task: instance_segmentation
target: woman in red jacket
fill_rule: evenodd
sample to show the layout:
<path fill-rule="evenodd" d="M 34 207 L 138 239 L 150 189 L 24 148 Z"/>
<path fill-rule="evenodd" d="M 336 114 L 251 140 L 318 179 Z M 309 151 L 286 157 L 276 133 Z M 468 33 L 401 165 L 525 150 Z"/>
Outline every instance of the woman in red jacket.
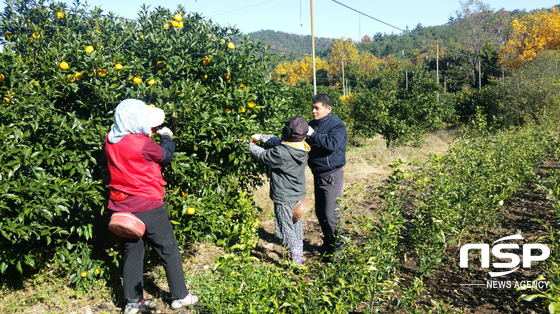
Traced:
<path fill-rule="evenodd" d="M 176 145 L 170 137 L 174 134 L 166 127 L 156 132 L 161 135 L 161 145 L 156 144 L 150 137 L 157 127 L 163 123 L 165 115 L 162 109 L 148 106 L 140 100 L 128 99 L 120 103 L 115 110 L 113 129 L 107 134 L 105 146 L 111 179 L 110 184 L 111 190 L 108 208 L 118 212 L 130 212 L 143 221 L 146 227 L 145 235 L 139 239 L 124 239 L 125 245 L 123 276 L 123 287 L 126 306 L 124 312 L 126 314 L 138 313 L 141 309 L 149 307 L 151 302 L 143 300 L 143 263 L 145 248 L 144 241 L 148 240 L 161 259 L 167 276 L 173 309 L 198 303 L 198 298 L 190 293 L 185 284 L 182 266 L 182 258 L 174 235 L 167 208 L 163 202 L 165 182 L 161 173 L 161 167 L 171 163 Z"/>

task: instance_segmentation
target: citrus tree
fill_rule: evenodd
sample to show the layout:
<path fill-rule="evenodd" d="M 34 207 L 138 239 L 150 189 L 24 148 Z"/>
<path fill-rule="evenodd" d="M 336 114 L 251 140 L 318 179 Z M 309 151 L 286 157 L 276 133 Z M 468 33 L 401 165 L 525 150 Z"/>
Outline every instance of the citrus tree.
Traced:
<path fill-rule="evenodd" d="M 259 183 L 261 170 L 248 153 L 243 139 L 256 132 L 278 132 L 283 122 L 293 111 L 283 96 L 288 90 L 270 79 L 265 65 L 270 57 L 266 47 L 245 37 L 235 28 L 218 26 L 195 14 L 187 14 L 181 5 L 175 10 L 142 7 L 136 20 L 127 20 L 95 8 L 91 10 L 78 2 L 72 7 L 44 0 L 31 1 L 15 0 L 6 2 L 6 8 L 0 15 L 0 27 L 4 35 L 0 57 L 0 93 L 4 103 L 0 108 L 0 133 L 2 140 L 0 183 L 0 272 L 5 273 L 12 267 L 20 272 L 39 267 L 52 260 L 69 270 L 71 279 L 80 286 L 104 274 L 107 252 L 118 260 L 112 246 L 116 241 L 108 241 L 107 223 L 110 214 L 106 210 L 107 189 L 102 180 L 103 145 L 116 105 L 126 98 L 136 98 L 166 111 L 165 125 L 173 130 L 177 147 L 174 161 L 163 173 L 167 182 L 166 199 L 180 244 L 203 239 L 218 241 L 227 248 L 246 251 L 254 245 L 258 218 L 246 189 L 251 185 Z"/>
<path fill-rule="evenodd" d="M 422 133 L 443 127 L 445 121 L 451 118 L 454 110 L 454 106 L 449 97 L 443 93 L 443 89 L 420 64 L 416 69 L 407 87 L 404 83 L 405 78 L 400 64 L 395 61 L 388 64 L 380 64 L 378 68 L 372 72 L 370 77 L 357 88 L 351 96 L 344 98 L 345 106 L 349 108 L 349 116 L 355 136 L 373 137 L 379 133 L 386 141 L 387 146 L 400 143 L 419 140 Z"/>

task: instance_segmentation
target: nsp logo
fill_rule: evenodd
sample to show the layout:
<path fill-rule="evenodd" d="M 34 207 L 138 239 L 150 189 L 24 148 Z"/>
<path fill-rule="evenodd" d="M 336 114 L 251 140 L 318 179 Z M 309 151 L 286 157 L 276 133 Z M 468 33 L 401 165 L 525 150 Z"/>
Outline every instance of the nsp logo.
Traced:
<path fill-rule="evenodd" d="M 490 277 L 497 277 L 509 274 L 519 269 L 520 259 L 519 255 L 514 253 L 503 252 L 503 250 L 515 250 L 519 249 L 519 245 L 514 243 L 502 243 L 495 245 L 498 242 L 510 240 L 523 240 L 522 234 L 515 234 L 517 235 L 508 236 L 498 239 L 492 243 L 492 253 L 495 257 L 503 259 L 509 259 L 511 262 L 495 262 L 492 264 L 494 268 L 511 268 L 515 267 L 515 269 L 499 272 L 489 272 Z M 543 244 L 523 244 L 523 268 L 530 268 L 533 261 L 541 261 L 545 260 L 549 257 L 550 253 L 549 247 Z M 467 244 L 462 246 L 460 250 L 460 268 L 468 268 L 468 251 L 476 249 L 480 250 L 481 268 L 490 268 L 490 245 L 481 243 L 483 244 Z M 532 250 L 540 250 L 541 255 L 532 255 Z"/>

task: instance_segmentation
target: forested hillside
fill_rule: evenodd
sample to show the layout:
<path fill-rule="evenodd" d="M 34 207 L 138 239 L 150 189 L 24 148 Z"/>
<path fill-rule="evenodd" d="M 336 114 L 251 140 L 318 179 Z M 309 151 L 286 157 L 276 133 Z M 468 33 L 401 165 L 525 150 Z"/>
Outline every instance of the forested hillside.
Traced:
<path fill-rule="evenodd" d="M 485 43 L 489 41 L 496 46 L 504 45 L 511 20 L 528 12 L 518 10 L 508 11 L 503 9 L 495 10 L 482 2 L 469 8 L 464 7 L 455 12 L 455 16 L 450 18 L 447 24 L 436 26 L 424 26 L 418 23 L 413 29 L 401 31 L 395 28 L 395 32 L 390 34 L 378 32 L 374 34 L 365 35 L 360 41 L 355 43 L 358 52 L 368 52 L 380 59 L 391 55 L 397 58 L 404 59 L 417 56 L 428 51 L 431 45 L 435 45 L 436 41 L 443 43 L 453 49 L 473 50 L 478 54 L 483 46 L 477 47 L 477 43 Z M 289 61 L 301 58 L 312 53 L 311 36 L 294 34 L 270 30 L 263 30 L 247 34 L 257 40 L 262 40 L 266 44 L 271 46 L 272 51 L 286 54 Z M 327 57 L 332 44 L 337 38 L 330 38 L 316 37 L 315 41 L 316 49 L 316 55 L 321 58 Z M 478 25 L 485 25 L 485 34 L 492 34 L 490 38 L 478 31 Z"/>
<path fill-rule="evenodd" d="M 260 30 L 262 31 L 253 32 L 248 34 L 256 40 L 262 40 L 266 45 L 270 45 L 272 52 L 287 54 L 288 60 L 299 59 L 304 55 L 312 53 L 311 35 L 302 35 L 287 33 L 279 31 L 267 30 Z M 334 39 L 321 37 L 315 37 L 315 44 L 316 54 L 319 56 L 326 55 L 330 46 L 333 43 Z"/>

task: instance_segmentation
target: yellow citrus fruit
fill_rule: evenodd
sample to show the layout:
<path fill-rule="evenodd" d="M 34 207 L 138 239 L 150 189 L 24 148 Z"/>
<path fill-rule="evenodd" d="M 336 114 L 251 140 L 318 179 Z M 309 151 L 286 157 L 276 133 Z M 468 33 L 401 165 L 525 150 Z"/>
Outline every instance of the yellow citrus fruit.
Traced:
<path fill-rule="evenodd" d="M 8 106 L 10 102 L 11 99 L 8 97 L 3 97 L 3 100 L 4 106 Z"/>
<path fill-rule="evenodd" d="M 169 29 L 169 24 L 167 23 L 165 24 L 164 24 L 163 28 L 167 30 Z"/>
<path fill-rule="evenodd" d="M 189 215 L 193 215 L 195 212 L 195 208 L 191 207 L 190 206 L 187 210 L 187 212 Z"/>
<path fill-rule="evenodd" d="M 179 24 L 180 22 L 174 20 L 170 22 L 172 23 L 171 24 L 176 28 L 180 27 L 179 26 Z"/>
<path fill-rule="evenodd" d="M 86 47 L 85 50 L 86 52 L 91 53 L 94 51 L 94 47 L 90 45 Z"/>
<path fill-rule="evenodd" d="M 75 76 L 77 80 L 83 79 L 84 76 L 82 72 L 77 72 L 76 71 Z"/>
<path fill-rule="evenodd" d="M 143 35 L 139 35 L 140 38 L 143 39 L 146 37 Z"/>
<path fill-rule="evenodd" d="M 231 74 L 230 73 L 226 73 L 224 77 L 225 77 L 226 80 L 230 80 L 231 78 Z"/>
<path fill-rule="evenodd" d="M 181 194 L 184 198 L 186 196 L 189 194 L 185 191 L 182 191 Z"/>
<path fill-rule="evenodd" d="M 118 63 L 115 64 L 115 69 L 117 70 L 121 70 L 123 68 L 122 64 Z"/>
<path fill-rule="evenodd" d="M 179 28 L 183 28 L 184 26 L 182 20 L 180 23 L 179 21 L 177 27 Z"/>
<path fill-rule="evenodd" d="M 81 275 L 81 277 L 85 278 L 87 276 L 87 272 L 82 272 Z"/>
<path fill-rule="evenodd" d="M 57 11 L 57 18 L 59 19 L 63 19 L 65 15 L 63 12 L 59 11 L 58 13 Z"/>
<path fill-rule="evenodd" d="M 153 108 L 157 107 L 153 104 L 149 104 L 149 107 L 155 107 Z"/>
<path fill-rule="evenodd" d="M 105 69 L 97 69 L 96 73 L 98 76 L 105 77 L 107 72 L 106 71 Z"/>
<path fill-rule="evenodd" d="M 245 88 L 244 84 L 241 83 L 237 86 L 241 89 L 244 89 Z"/>
<path fill-rule="evenodd" d="M 157 82 L 153 79 L 149 79 L 147 82 L 148 85 L 152 85 L 156 83 Z"/>
<path fill-rule="evenodd" d="M 159 69 L 160 67 L 160 69 L 164 67 L 164 62 L 162 61 L 157 61 L 157 64 L 156 64 Z"/>
<path fill-rule="evenodd" d="M 227 108 L 225 109 L 224 110 L 225 113 L 229 113 L 232 111 L 228 108 Z"/>
<path fill-rule="evenodd" d="M 69 82 L 71 83 L 75 82 L 76 79 L 74 75 L 70 74 L 69 73 L 67 77 Z"/>
<path fill-rule="evenodd" d="M 206 75 L 205 73 L 202 77 L 202 79 L 203 81 L 207 79 L 208 77 L 207 73 Z"/>
<path fill-rule="evenodd" d="M 246 111 L 246 108 L 244 107 L 240 107 L 239 110 L 242 114 L 243 113 Z"/>
<path fill-rule="evenodd" d="M 63 61 L 63 62 L 60 63 L 59 66 L 62 70 L 65 70 L 69 68 L 69 67 L 68 63 L 67 63 Z"/>
<path fill-rule="evenodd" d="M 235 49 L 235 44 L 233 42 L 229 42 L 227 45 L 228 49 L 232 50 Z"/>
<path fill-rule="evenodd" d="M 95 274 L 98 275 L 100 274 L 100 271 L 97 267 L 95 270 Z"/>
<path fill-rule="evenodd" d="M 2 83 L 5 79 L 5 75 L 0 73 L 0 83 Z"/>
<path fill-rule="evenodd" d="M 182 20 L 182 16 L 179 14 L 175 14 L 174 16 L 174 20 L 178 22 L 181 22 Z"/>
<path fill-rule="evenodd" d="M 206 56 L 202 59 L 204 60 L 201 62 L 205 65 L 208 65 L 210 62 L 211 60 L 212 59 Z"/>
<path fill-rule="evenodd" d="M 133 81 L 135 84 L 139 84 L 142 83 L 142 78 L 138 76 L 134 77 Z"/>
<path fill-rule="evenodd" d="M 225 44 L 225 40 L 223 38 L 221 41 L 222 44 Z"/>
<path fill-rule="evenodd" d="M 251 101 L 252 102 L 250 102 L 246 105 L 250 108 L 253 108 L 257 105 L 255 103 Z"/>

